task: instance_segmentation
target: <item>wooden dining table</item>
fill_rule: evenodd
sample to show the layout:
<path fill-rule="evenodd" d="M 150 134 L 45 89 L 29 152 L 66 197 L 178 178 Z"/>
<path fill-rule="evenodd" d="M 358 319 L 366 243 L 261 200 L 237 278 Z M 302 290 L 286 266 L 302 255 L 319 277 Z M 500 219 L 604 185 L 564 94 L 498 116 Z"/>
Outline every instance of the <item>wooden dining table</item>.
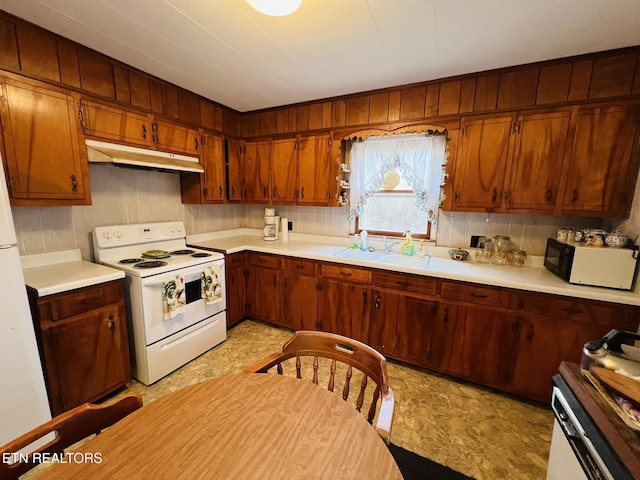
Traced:
<path fill-rule="evenodd" d="M 262 479 L 403 479 L 398 467 L 384 442 L 362 415 L 335 394 L 309 381 L 273 374 L 240 374 L 223 376 L 198 383 L 168 394 L 134 412 L 100 434 L 86 441 L 74 450 L 67 463 L 56 463 L 45 467 L 35 478 L 51 480 L 90 479 L 94 480 L 141 479 Z"/>

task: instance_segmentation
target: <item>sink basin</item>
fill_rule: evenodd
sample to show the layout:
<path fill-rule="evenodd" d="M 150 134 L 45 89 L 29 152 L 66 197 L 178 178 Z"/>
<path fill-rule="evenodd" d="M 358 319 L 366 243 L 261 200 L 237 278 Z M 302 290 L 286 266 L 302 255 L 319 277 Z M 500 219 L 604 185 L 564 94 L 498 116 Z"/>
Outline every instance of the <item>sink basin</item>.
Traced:
<path fill-rule="evenodd" d="M 358 260 L 384 264 L 413 267 L 416 268 L 428 268 L 430 257 L 421 258 L 416 256 L 405 256 L 398 253 L 386 253 L 379 251 L 370 252 L 368 251 L 354 250 L 348 248 L 332 255 L 336 257 L 354 260 Z"/>
<path fill-rule="evenodd" d="M 381 254 L 381 258 L 383 263 L 420 268 L 428 268 L 430 259 L 432 257 L 428 256 L 422 258 L 415 256 L 407 256 L 399 254 L 392 253 L 388 254 Z"/>
<path fill-rule="evenodd" d="M 333 256 L 341 258 L 366 261 L 377 262 L 381 262 L 381 257 L 386 256 L 382 253 L 378 251 L 373 251 L 375 252 L 356 250 L 348 248 L 333 255 Z"/>

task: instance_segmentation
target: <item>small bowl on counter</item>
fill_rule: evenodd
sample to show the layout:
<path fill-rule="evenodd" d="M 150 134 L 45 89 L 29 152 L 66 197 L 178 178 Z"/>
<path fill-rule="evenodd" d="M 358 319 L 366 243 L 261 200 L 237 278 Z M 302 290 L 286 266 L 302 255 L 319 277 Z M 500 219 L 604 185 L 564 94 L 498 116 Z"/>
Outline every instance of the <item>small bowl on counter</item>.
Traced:
<path fill-rule="evenodd" d="M 605 244 L 609 247 L 618 248 L 622 248 L 627 246 L 629 239 L 629 237 L 620 231 L 615 231 L 610 233 L 605 236 Z"/>
<path fill-rule="evenodd" d="M 458 248 L 456 249 L 452 249 L 448 252 L 451 259 L 459 261 L 463 261 L 467 259 L 469 255 L 469 252 L 465 250 Z"/>

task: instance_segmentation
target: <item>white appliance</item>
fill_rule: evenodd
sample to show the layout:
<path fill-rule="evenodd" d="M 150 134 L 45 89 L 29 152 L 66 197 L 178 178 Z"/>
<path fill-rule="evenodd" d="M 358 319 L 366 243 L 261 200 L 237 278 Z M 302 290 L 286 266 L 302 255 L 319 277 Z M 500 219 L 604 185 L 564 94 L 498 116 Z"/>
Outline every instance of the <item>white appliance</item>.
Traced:
<path fill-rule="evenodd" d="M 4 169 L 0 160 L 0 272 L 0 303 L 2 310 L 0 314 L 0 411 L 0 446 L 50 419 L 51 415 L 33 323 L 29 307 L 9 201 Z"/>
<path fill-rule="evenodd" d="M 270 208 L 265 209 L 264 223 L 265 221 L 264 232 L 264 241 L 276 241 L 279 237 L 279 231 L 280 217 L 275 215 L 275 210 Z"/>
<path fill-rule="evenodd" d="M 93 230 L 93 243 L 96 262 L 125 271 L 125 301 L 128 315 L 132 360 L 132 376 L 146 385 L 150 385 L 220 343 L 226 339 L 226 300 L 224 256 L 219 253 L 187 247 L 185 230 L 182 222 L 153 223 L 98 227 Z"/>

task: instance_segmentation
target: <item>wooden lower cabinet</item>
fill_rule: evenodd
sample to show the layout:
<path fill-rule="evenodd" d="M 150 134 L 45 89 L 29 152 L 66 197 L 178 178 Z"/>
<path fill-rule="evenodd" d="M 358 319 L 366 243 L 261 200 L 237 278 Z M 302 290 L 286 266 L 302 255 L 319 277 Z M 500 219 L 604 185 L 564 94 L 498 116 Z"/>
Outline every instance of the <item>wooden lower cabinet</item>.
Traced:
<path fill-rule="evenodd" d="M 227 304 L 226 311 L 228 328 L 240 322 L 245 316 L 245 308 L 247 292 L 247 276 L 248 274 L 245 263 L 246 254 L 242 252 L 227 255 L 225 259 L 226 265 L 225 273 L 226 277 Z"/>
<path fill-rule="evenodd" d="M 430 350 L 438 307 L 437 300 L 410 296 L 403 293 L 389 292 L 373 290 L 372 297 L 369 344 L 387 356 L 424 366 L 429 365 Z"/>
<path fill-rule="evenodd" d="M 122 386 L 131 379 L 127 326 L 122 284 L 121 280 L 38 298 L 36 291 L 29 290 L 29 297 L 37 334 L 46 378 L 52 414 L 57 415 L 83 403 L 94 401 Z"/>
<path fill-rule="evenodd" d="M 246 315 L 295 330 L 314 329 L 345 335 L 371 345 L 388 357 L 548 404 L 551 392 L 551 377 L 556 374 L 561 361 L 580 362 L 583 343 L 601 337 L 613 328 L 638 331 L 640 307 L 447 280 L 429 277 L 272 255 L 250 254 Z"/>

